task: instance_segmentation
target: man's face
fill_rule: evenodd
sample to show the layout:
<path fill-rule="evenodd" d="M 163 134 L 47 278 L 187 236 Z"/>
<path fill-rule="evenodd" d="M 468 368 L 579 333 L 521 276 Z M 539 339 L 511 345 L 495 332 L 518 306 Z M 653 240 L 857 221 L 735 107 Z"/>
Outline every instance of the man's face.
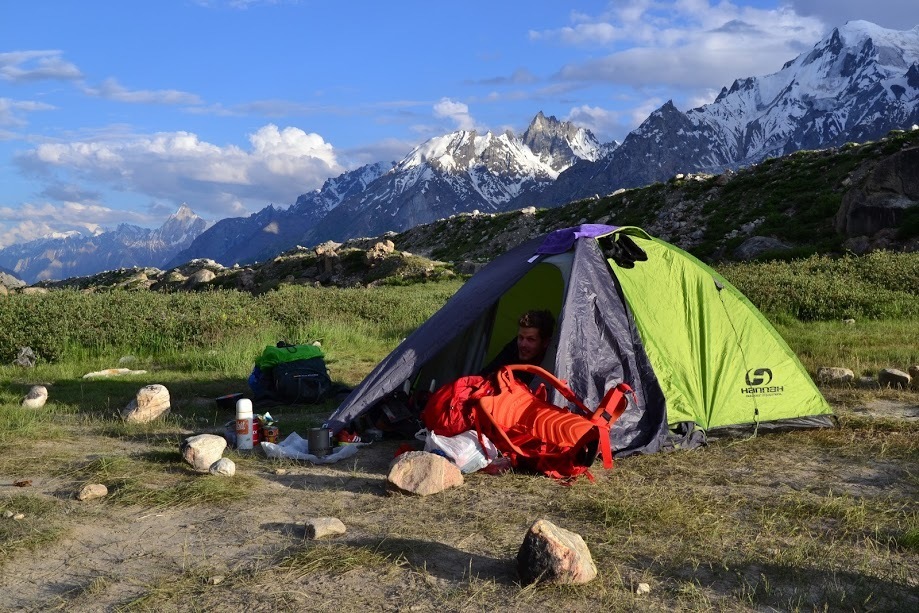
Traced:
<path fill-rule="evenodd" d="M 529 362 L 540 357 L 548 345 L 548 339 L 542 339 L 538 328 L 526 327 L 518 327 L 517 343 L 519 358 L 525 362 Z"/>

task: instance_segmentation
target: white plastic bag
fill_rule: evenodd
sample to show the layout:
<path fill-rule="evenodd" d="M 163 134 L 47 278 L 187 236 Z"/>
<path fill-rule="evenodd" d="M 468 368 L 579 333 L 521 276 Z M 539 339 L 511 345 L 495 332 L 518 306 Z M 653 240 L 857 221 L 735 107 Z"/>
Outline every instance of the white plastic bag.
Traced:
<path fill-rule="evenodd" d="M 498 455 L 498 450 L 486 436 L 482 435 L 482 442 L 485 447 L 484 453 L 479 442 L 478 435 L 475 430 L 470 430 L 451 437 L 437 435 L 433 432 L 428 431 L 425 440 L 424 451 L 440 450 L 458 466 L 463 474 L 477 471 L 488 465 L 490 461 Z"/>

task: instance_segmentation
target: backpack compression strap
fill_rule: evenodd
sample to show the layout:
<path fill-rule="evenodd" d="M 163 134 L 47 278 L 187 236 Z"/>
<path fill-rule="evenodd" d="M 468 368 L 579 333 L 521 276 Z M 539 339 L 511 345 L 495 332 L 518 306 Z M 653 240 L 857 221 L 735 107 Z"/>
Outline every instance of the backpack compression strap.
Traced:
<path fill-rule="evenodd" d="M 604 468 L 609 469 L 613 466 L 612 452 L 610 438 L 610 431 L 614 423 L 624 412 L 628 404 L 627 394 L 631 394 L 635 399 L 635 393 L 630 386 L 624 383 L 620 383 L 609 390 L 590 419 L 600 430 L 600 447 Z"/>

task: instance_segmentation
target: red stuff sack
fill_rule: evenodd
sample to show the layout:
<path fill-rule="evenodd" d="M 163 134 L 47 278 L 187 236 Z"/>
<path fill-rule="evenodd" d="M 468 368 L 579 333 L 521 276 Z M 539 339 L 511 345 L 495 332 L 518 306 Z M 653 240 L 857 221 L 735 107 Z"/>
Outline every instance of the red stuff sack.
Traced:
<path fill-rule="evenodd" d="M 428 400 L 420 416 L 425 428 L 441 436 L 454 436 L 466 431 L 475 429 L 473 413 L 471 402 L 486 395 L 493 393 L 494 387 L 487 378 L 476 375 L 468 375 L 460 378 L 437 389 Z"/>

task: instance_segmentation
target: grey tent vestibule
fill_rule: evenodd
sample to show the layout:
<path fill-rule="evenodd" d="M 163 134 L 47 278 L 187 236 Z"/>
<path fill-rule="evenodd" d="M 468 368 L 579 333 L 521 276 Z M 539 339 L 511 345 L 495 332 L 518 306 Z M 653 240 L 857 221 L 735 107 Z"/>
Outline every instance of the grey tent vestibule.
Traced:
<path fill-rule="evenodd" d="M 636 392 L 610 434 L 616 456 L 655 452 L 673 443 L 673 429 L 706 431 L 739 426 L 776 427 L 813 427 L 833 425 L 831 409 L 794 353 L 762 314 L 740 292 L 708 266 L 687 253 L 634 227 L 587 224 L 556 231 L 529 241 L 501 255 L 468 280 L 448 302 L 395 348 L 349 395 L 326 422 L 335 431 L 345 428 L 408 380 L 418 387 L 446 383 L 463 375 L 477 373 L 516 333 L 518 315 L 529 309 L 547 309 L 555 314 L 559 325 L 542 366 L 564 380 L 589 408 L 596 407 L 606 391 L 624 381 Z M 551 400 L 563 407 L 560 396 Z"/>

